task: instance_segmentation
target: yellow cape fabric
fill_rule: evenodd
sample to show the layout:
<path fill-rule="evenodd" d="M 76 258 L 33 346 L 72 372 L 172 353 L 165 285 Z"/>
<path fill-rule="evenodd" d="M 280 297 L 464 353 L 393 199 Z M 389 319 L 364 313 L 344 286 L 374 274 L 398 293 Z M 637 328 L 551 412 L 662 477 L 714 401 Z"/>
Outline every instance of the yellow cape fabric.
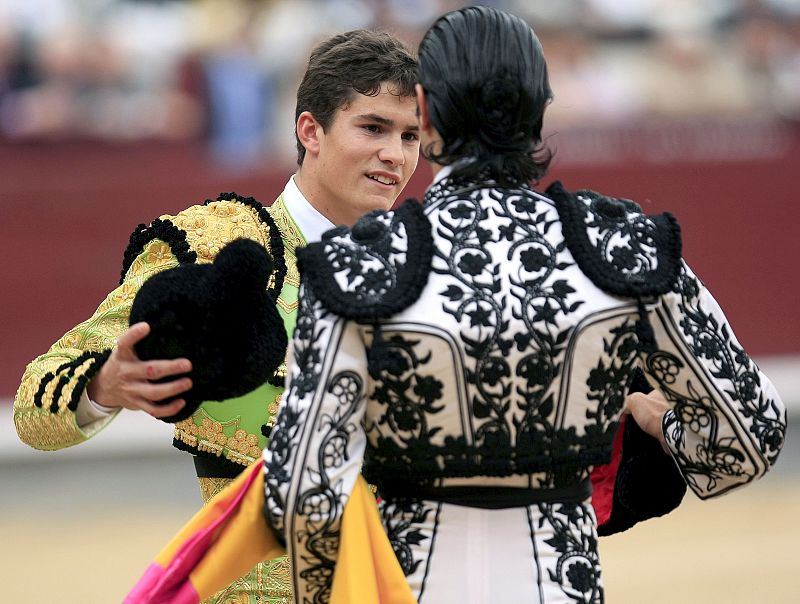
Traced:
<path fill-rule="evenodd" d="M 363 477 L 359 476 L 344 510 L 341 530 L 340 545 L 332 589 L 331 604 L 368 603 L 393 604 L 417 604 L 382 525 L 374 496 Z"/>
<path fill-rule="evenodd" d="M 156 557 L 154 562 L 167 569 L 181 549 L 195 535 L 228 513 L 229 518 L 217 528 L 210 544 L 189 573 L 189 580 L 202 601 L 243 575 L 259 561 L 276 557 L 286 553 L 264 518 L 264 481 L 263 462 L 259 460 L 253 464 L 194 516 Z M 374 497 L 360 475 L 345 507 L 342 523 L 339 554 L 332 589 L 331 604 L 417 604 L 382 526 Z M 246 491 L 237 506 L 236 501 L 245 487 Z"/>

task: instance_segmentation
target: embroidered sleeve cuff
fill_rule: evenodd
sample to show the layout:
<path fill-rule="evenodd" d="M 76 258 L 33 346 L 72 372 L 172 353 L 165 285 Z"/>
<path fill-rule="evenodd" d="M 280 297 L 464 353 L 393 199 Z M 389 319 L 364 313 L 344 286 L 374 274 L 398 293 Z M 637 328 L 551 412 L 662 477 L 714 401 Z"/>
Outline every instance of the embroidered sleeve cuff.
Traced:
<path fill-rule="evenodd" d="M 678 447 L 677 443 L 682 440 L 682 434 L 683 430 L 673 409 L 669 409 L 662 417 L 661 424 L 661 428 L 664 435 L 667 446 L 672 454 L 676 453 L 679 447 Z"/>

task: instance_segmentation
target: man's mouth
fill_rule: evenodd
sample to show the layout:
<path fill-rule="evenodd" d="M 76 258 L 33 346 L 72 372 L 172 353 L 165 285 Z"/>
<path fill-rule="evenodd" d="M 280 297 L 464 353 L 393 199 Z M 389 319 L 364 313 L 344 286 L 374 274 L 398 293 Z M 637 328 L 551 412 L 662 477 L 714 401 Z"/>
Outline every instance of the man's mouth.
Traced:
<path fill-rule="evenodd" d="M 398 181 L 389 177 L 382 175 L 367 175 L 367 177 L 378 182 L 382 184 L 391 186 L 396 185 Z"/>

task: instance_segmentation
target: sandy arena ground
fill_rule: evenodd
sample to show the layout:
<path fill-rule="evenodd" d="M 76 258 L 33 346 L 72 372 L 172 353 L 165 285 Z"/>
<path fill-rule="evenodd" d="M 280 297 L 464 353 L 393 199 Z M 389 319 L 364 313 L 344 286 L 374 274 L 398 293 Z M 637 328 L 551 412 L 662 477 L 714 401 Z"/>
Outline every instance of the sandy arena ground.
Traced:
<path fill-rule="evenodd" d="M 147 457 L 98 460 L 73 458 L 55 453 L 44 456 L 40 462 L 0 460 L 0 534 L 4 546 L 0 552 L 1 603 L 113 604 L 119 602 L 155 554 L 200 504 L 191 462 L 187 455 L 164 453 Z M 789 445 L 774 472 L 751 488 L 705 503 L 688 494 L 681 508 L 667 517 L 640 525 L 625 533 L 601 540 L 607 602 L 614 604 L 719 604 L 800 604 L 800 522 L 800 455 L 790 434 Z"/>

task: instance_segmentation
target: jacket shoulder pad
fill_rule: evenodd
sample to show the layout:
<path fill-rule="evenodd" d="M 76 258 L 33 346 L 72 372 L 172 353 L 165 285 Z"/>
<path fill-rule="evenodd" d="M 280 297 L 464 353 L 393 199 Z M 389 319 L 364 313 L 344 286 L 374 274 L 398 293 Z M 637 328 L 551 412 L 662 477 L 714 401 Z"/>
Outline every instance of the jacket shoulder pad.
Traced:
<path fill-rule="evenodd" d="M 221 193 L 216 200 L 207 200 L 201 205 L 192 206 L 173 216 L 164 215 L 148 225 L 139 224 L 132 234 L 124 256 L 120 282 L 122 283 L 133 262 L 144 250 L 147 244 L 156 239 L 166 242 L 180 264 L 212 262 L 220 250 L 231 241 L 238 238 L 252 239 L 261 245 L 269 252 L 274 264 L 268 290 L 273 299 L 277 299 L 283 286 L 286 270 L 284 247 L 280 231 L 267 209 L 251 197 L 242 197 L 234 193 Z"/>
<path fill-rule="evenodd" d="M 298 262 L 303 279 L 312 287 L 316 296 L 327 309 L 347 319 L 377 319 L 390 317 L 408 307 L 418 299 L 427 282 L 431 268 L 433 245 L 430 222 L 417 200 L 409 199 L 393 212 L 374 211 L 364 216 L 351 228 L 340 226 L 324 234 L 322 240 L 298 251 Z"/>
<path fill-rule="evenodd" d="M 545 192 L 554 202 L 561 220 L 565 242 L 581 270 L 602 290 L 613 295 L 635 297 L 663 295 L 672 289 L 677 280 L 681 265 L 681 234 L 679 224 L 671 214 L 646 215 L 636 203 L 629 200 L 607 197 L 591 190 L 568 191 L 558 182 L 554 182 Z"/>

